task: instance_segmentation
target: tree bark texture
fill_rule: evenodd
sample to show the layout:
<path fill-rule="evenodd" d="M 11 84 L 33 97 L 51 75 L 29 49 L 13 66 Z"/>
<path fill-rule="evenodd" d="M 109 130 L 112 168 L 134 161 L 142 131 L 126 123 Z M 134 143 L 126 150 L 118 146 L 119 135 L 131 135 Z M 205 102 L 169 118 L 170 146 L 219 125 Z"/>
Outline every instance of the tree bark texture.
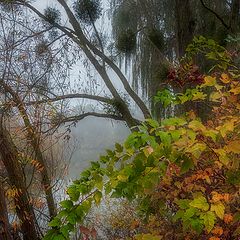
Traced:
<path fill-rule="evenodd" d="M 232 0 L 231 15 L 230 23 L 231 31 L 234 33 L 238 33 L 240 30 L 240 13 L 239 15 L 240 7 L 240 0 Z"/>
<path fill-rule="evenodd" d="M 175 15 L 176 27 L 177 47 L 178 58 L 181 58 L 184 54 L 187 46 L 192 40 L 194 35 L 195 25 L 195 21 L 193 17 L 190 4 L 190 0 L 175 0 Z"/>
<path fill-rule="evenodd" d="M 30 120 L 23 102 L 16 92 L 9 86 L 3 82 L 3 86 L 6 92 L 10 93 L 17 107 L 25 125 L 28 139 L 35 153 L 35 156 L 39 163 L 42 165 L 43 169 L 41 172 L 41 183 L 44 190 L 48 207 L 50 217 L 53 218 L 56 214 L 56 209 L 53 195 L 51 185 L 51 180 L 49 176 L 47 168 L 47 164 L 42 153 L 40 146 L 40 141 L 39 134 L 37 133 L 32 125 Z"/>
<path fill-rule="evenodd" d="M 7 205 L 5 197 L 5 192 L 3 186 L 3 185 L 0 181 L 0 239 L 3 240 L 13 240 L 11 234 L 11 230 L 9 222 L 8 215 Z"/>
<path fill-rule="evenodd" d="M 24 240 L 38 240 L 39 238 L 35 226 L 35 217 L 33 208 L 31 204 L 30 205 L 30 200 L 28 196 L 28 192 L 25 183 L 24 175 L 18 157 L 18 152 L 8 132 L 4 127 L 0 126 L 0 152 L 1 158 L 8 174 L 8 175 L 12 190 L 14 191 L 13 197 L 14 199 L 16 212 L 21 224 L 21 231 Z"/>

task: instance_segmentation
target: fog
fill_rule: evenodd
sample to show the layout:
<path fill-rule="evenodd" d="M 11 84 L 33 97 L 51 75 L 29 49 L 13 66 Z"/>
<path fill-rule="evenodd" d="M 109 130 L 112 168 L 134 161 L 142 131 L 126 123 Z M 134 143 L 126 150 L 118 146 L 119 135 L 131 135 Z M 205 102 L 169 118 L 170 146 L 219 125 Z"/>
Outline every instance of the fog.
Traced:
<path fill-rule="evenodd" d="M 76 127 L 72 127 L 71 137 L 71 141 L 74 145 L 75 149 L 72 156 L 69 167 L 69 178 L 73 179 L 77 178 L 83 169 L 87 167 L 91 161 L 96 161 L 102 153 L 103 155 L 106 149 L 113 148 L 116 142 L 122 142 L 127 136 L 130 132 L 124 123 L 100 118 L 89 117 L 77 123 Z"/>

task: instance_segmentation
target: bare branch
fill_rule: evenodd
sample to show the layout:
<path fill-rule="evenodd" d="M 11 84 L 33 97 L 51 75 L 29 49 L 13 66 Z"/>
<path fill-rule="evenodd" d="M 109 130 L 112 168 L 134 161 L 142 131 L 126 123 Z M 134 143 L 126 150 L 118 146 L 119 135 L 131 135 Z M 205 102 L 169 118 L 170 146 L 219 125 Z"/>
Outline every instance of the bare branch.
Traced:
<path fill-rule="evenodd" d="M 82 48 L 85 53 L 90 60 L 98 71 L 99 69 L 99 72 L 100 76 L 102 71 L 101 67 L 96 66 L 96 61 L 91 60 L 93 56 L 88 52 L 90 48 L 92 52 L 98 56 L 105 62 L 110 66 L 117 75 L 122 83 L 125 89 L 133 100 L 135 101 L 143 113 L 145 117 L 145 118 L 149 118 L 151 115 L 147 107 L 140 97 L 134 92 L 129 83 L 124 75 L 115 63 L 107 56 L 100 50 L 93 45 L 85 36 L 82 31 L 79 24 L 75 18 L 69 7 L 67 6 L 66 2 L 62 0 L 58 0 L 58 1 L 64 8 L 67 14 L 68 14 L 69 20 L 75 31 L 72 30 L 62 26 L 58 23 L 54 23 L 53 26 L 58 28 L 58 29 L 62 31 Z M 23 3 L 20 2 L 20 4 L 24 5 L 30 9 L 34 12 L 40 17 L 46 21 L 48 21 L 48 19 L 40 12 L 30 4 L 26 3 L 27 2 Z M 118 95 L 115 91 L 114 95 L 116 96 Z M 110 91 L 114 89 L 112 89 L 108 86 Z M 104 82 L 108 85 L 106 81 Z"/>
<path fill-rule="evenodd" d="M 220 20 L 220 21 L 222 24 L 226 29 L 230 29 L 230 26 L 226 24 L 222 17 L 220 16 L 219 15 L 219 14 L 214 11 L 205 4 L 203 0 L 200 0 L 201 3 L 203 7 L 209 11 L 216 16 L 217 19 Z"/>
<path fill-rule="evenodd" d="M 98 96 L 87 94 L 81 94 L 75 93 L 77 94 L 69 94 L 60 96 L 56 96 L 55 98 L 44 99 L 42 100 L 26 102 L 25 105 L 29 106 L 30 105 L 46 103 L 49 103 L 58 101 L 68 99 L 76 99 L 78 98 L 94 100 L 106 103 L 111 104 L 113 103 L 113 99 L 108 98 L 100 96 Z"/>
<path fill-rule="evenodd" d="M 102 118 L 109 118 L 115 120 L 121 121 L 125 121 L 123 117 L 117 115 L 111 114 L 102 113 L 92 112 L 88 112 L 78 115 L 69 117 L 62 119 L 61 118 L 61 123 L 72 122 L 74 122 L 82 120 L 85 118 L 90 116 Z"/>

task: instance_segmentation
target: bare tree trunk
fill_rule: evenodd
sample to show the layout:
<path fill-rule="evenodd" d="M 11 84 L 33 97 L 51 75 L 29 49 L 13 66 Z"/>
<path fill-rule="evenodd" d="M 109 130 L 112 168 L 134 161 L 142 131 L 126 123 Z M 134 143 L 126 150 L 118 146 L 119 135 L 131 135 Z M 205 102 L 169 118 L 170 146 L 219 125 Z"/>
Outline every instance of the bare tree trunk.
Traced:
<path fill-rule="evenodd" d="M 0 181 L 0 239 L 3 240 L 13 240 L 11 234 L 10 226 L 8 216 L 7 203 L 6 205 L 5 192 L 3 186 L 3 185 Z"/>
<path fill-rule="evenodd" d="M 175 0 L 175 16 L 176 26 L 177 46 L 177 50 L 178 56 L 176 57 L 180 58 L 184 55 L 187 45 L 192 41 L 194 34 L 195 26 L 195 22 L 192 13 L 190 5 L 190 0 Z"/>
<path fill-rule="evenodd" d="M 240 26 L 239 28 L 240 22 L 240 18 L 239 14 L 240 8 L 240 0 L 232 0 L 231 12 L 231 16 L 230 23 L 231 31 L 234 33 L 238 33 L 239 30 L 240 32 Z"/>
<path fill-rule="evenodd" d="M 35 217 L 33 208 L 29 200 L 28 194 L 25 183 L 24 176 L 18 157 L 18 152 L 7 130 L 1 125 L 0 128 L 0 152 L 2 160 L 8 174 L 9 179 L 11 186 L 14 191 L 14 197 L 16 212 L 19 219 L 21 223 L 21 231 L 23 235 L 23 240 L 38 240 L 39 238 L 35 226 Z"/>

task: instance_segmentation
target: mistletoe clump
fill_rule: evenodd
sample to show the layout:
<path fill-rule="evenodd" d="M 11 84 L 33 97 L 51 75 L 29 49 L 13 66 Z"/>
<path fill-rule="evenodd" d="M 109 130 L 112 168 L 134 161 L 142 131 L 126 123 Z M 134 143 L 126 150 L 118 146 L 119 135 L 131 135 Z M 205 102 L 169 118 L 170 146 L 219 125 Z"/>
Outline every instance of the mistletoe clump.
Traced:
<path fill-rule="evenodd" d="M 101 4 L 100 0 L 78 0 L 74 3 L 73 7 L 76 15 L 79 20 L 84 23 L 88 25 L 89 23 L 89 25 L 95 22 L 101 15 L 102 11 Z"/>
<path fill-rule="evenodd" d="M 150 28 L 152 29 L 148 30 L 148 37 L 151 42 L 160 50 L 164 50 L 165 44 L 164 36 L 162 32 L 163 31 L 159 31 L 161 30 L 154 28 Z"/>
<path fill-rule="evenodd" d="M 36 45 L 35 50 L 37 56 L 41 56 L 49 52 L 49 47 L 46 41 L 44 41 L 40 42 L 40 43 Z"/>
<path fill-rule="evenodd" d="M 135 49 L 136 45 L 136 35 L 131 29 L 127 29 L 129 30 L 124 31 L 118 36 L 116 44 L 116 48 L 121 52 L 126 53 L 130 53 Z"/>
<path fill-rule="evenodd" d="M 49 7 L 44 10 L 44 15 L 47 21 L 51 24 L 58 23 L 60 20 L 60 11 L 55 8 Z"/>

